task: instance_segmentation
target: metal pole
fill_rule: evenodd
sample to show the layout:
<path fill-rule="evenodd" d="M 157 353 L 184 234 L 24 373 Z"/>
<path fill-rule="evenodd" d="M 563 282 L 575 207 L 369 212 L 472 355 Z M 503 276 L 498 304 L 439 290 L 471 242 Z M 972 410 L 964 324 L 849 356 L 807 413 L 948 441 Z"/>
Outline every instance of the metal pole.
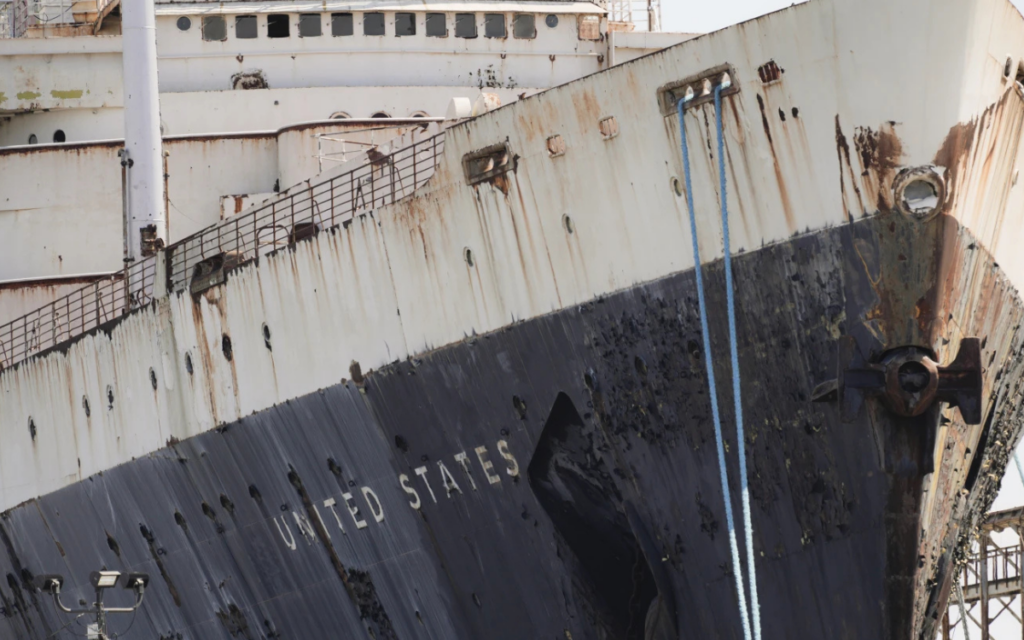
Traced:
<path fill-rule="evenodd" d="M 166 215 L 164 210 L 162 141 L 160 130 L 155 17 L 154 0 L 124 0 L 121 4 L 122 19 L 124 116 L 125 120 L 125 144 L 134 165 L 130 174 L 129 191 L 129 258 L 136 259 L 148 253 L 151 246 L 144 253 L 142 243 L 142 229 L 150 229 L 154 241 L 167 242 Z"/>
<path fill-rule="evenodd" d="M 967 618 L 967 610 L 965 606 L 964 599 L 960 582 L 960 578 L 958 577 L 955 583 L 955 587 L 960 609 L 960 618 L 964 633 L 965 640 L 970 640 L 969 628 Z M 965 568 L 961 575 L 966 575 L 966 568 Z"/>
<path fill-rule="evenodd" d="M 97 588 L 96 593 L 96 618 L 99 637 L 102 640 L 107 640 L 106 629 L 106 623 L 105 616 L 102 604 L 102 590 Z"/>
<path fill-rule="evenodd" d="M 1022 553 L 1018 557 L 1018 580 L 1020 588 L 1019 598 L 1021 607 L 1022 635 L 1024 639 L 1024 534 L 1020 525 L 1014 529 L 1017 532 Z"/>
<path fill-rule="evenodd" d="M 981 640 L 990 640 L 989 625 L 990 625 L 989 614 L 989 598 L 988 569 L 987 552 L 989 539 L 987 535 L 983 535 L 981 543 L 980 566 L 980 593 L 981 615 Z"/>

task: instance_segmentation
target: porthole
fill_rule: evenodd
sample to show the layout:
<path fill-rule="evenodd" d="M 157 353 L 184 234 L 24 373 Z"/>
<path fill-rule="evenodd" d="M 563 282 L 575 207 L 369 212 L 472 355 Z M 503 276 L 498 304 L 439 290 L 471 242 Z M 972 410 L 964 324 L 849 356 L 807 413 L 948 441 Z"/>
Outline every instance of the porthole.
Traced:
<path fill-rule="evenodd" d="M 149 379 L 153 390 L 157 390 L 158 384 L 156 373 L 153 367 L 149 367 Z"/>
<path fill-rule="evenodd" d="M 330 117 L 331 120 L 336 119 L 338 120 L 349 119 L 352 117 L 347 112 L 341 111 L 333 113 Z"/>
<path fill-rule="evenodd" d="M 192 375 L 194 371 L 193 363 L 191 355 L 189 352 L 186 352 L 185 357 L 185 367 L 188 374 Z"/>
<path fill-rule="evenodd" d="M 262 334 L 264 339 L 265 345 L 268 350 L 272 350 L 271 339 L 271 331 L 268 325 L 265 322 L 262 326 Z"/>
<path fill-rule="evenodd" d="M 567 233 L 572 234 L 574 233 L 574 224 L 570 216 L 566 215 L 563 215 L 563 225 Z"/>
<path fill-rule="evenodd" d="M 53 135 L 53 143 L 64 143 L 66 140 L 66 135 L 64 131 L 58 128 Z"/>
<path fill-rule="evenodd" d="M 674 193 L 678 196 L 683 196 L 684 192 L 682 182 L 676 177 L 671 177 L 671 186 Z"/>
<path fill-rule="evenodd" d="M 226 334 L 222 334 L 222 352 L 226 360 L 231 361 L 233 360 L 233 348 L 231 338 Z"/>
<path fill-rule="evenodd" d="M 85 415 L 87 418 L 91 416 L 91 409 L 89 400 L 87 396 L 83 395 L 82 400 L 82 405 Z"/>
<path fill-rule="evenodd" d="M 192 22 L 190 18 L 186 16 L 181 16 L 183 17 L 179 17 L 176 23 L 177 27 L 180 31 L 187 31 L 192 27 Z"/>
<path fill-rule="evenodd" d="M 106 395 L 108 403 L 108 409 L 112 410 L 114 403 L 114 394 L 113 389 L 111 385 L 107 385 L 106 390 Z"/>
<path fill-rule="evenodd" d="M 896 207 L 905 215 L 913 219 L 920 221 L 928 220 L 940 211 L 945 201 L 945 190 L 944 171 L 941 167 L 926 166 L 902 170 L 895 179 L 893 188 Z"/>
<path fill-rule="evenodd" d="M 383 111 L 380 111 L 375 113 L 370 117 L 373 119 L 384 119 L 392 117 L 387 113 Z"/>
<path fill-rule="evenodd" d="M 36 425 L 33 418 L 29 415 L 28 422 L 28 427 L 30 435 L 32 440 L 35 441 L 37 434 L 37 430 Z"/>
<path fill-rule="evenodd" d="M 473 253 L 471 249 L 468 247 L 464 249 L 464 259 L 469 267 L 474 267 L 475 263 L 474 257 Z"/>
<path fill-rule="evenodd" d="M 35 133 L 29 135 L 28 141 L 28 145 L 35 145 L 38 143 L 38 139 Z"/>
<path fill-rule="evenodd" d="M 545 24 L 550 28 L 554 28 L 558 26 L 559 22 L 558 16 L 553 14 L 548 14 L 545 19 Z"/>

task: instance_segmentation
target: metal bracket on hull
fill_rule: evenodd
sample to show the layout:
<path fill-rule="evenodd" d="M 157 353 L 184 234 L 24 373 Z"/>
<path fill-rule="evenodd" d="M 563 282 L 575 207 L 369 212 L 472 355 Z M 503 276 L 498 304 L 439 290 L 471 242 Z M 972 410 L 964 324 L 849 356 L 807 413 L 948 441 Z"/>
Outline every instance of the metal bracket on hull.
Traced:
<path fill-rule="evenodd" d="M 936 402 L 945 402 L 952 406 L 958 406 L 965 424 L 977 424 L 981 423 L 982 381 L 981 347 L 979 338 L 962 338 L 958 355 L 948 366 L 942 367 L 933 359 L 934 353 L 923 347 L 911 346 L 895 348 L 885 352 L 877 360 L 868 361 L 863 358 L 853 338 L 846 336 L 840 339 L 838 379 L 818 386 L 812 394 L 814 401 L 840 400 L 844 420 L 853 420 L 866 397 L 877 397 L 895 414 L 905 417 L 914 417 L 923 414 Z"/>
<path fill-rule="evenodd" d="M 735 94 L 740 91 L 736 78 L 735 70 L 730 64 L 726 63 L 689 77 L 663 85 L 657 91 L 658 102 L 662 115 L 666 117 L 676 115 L 677 106 L 680 99 L 688 97 L 687 108 L 713 101 L 716 87 L 723 82 L 723 75 L 729 79 L 730 84 L 722 88 L 721 95 L 724 97 Z"/>

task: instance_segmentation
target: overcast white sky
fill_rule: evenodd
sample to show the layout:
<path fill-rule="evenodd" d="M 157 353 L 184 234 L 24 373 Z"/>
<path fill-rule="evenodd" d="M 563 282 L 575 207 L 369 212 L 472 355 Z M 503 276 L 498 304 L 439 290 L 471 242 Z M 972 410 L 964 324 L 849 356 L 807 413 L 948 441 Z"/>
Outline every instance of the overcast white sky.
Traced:
<path fill-rule="evenodd" d="M 720 29 L 794 4 L 793 0 L 662 0 L 662 28 L 666 31 L 693 32 L 703 33 Z M 1024 504 L 1024 483 L 1012 460 L 1003 479 L 1000 493 L 992 507 L 996 510 L 1010 508 Z M 1021 625 L 1004 613 L 993 630 L 996 640 L 1020 636 Z M 1016 542 L 1014 535 L 1008 534 L 1004 540 L 996 540 L 1000 544 L 1012 544 Z M 962 638 L 960 629 L 956 629 L 951 636 L 956 639 Z M 1024 4 L 1024 0 L 1011 0 L 1020 8 Z M 978 627 L 973 627 L 973 637 L 980 635 Z M 1024 461 L 1024 446 L 1017 450 Z M 1012 607 L 1019 611 L 1019 599 Z"/>
<path fill-rule="evenodd" d="M 695 32 L 709 32 L 795 4 L 791 0 L 662 0 L 662 10 L 663 30 L 668 31 Z"/>

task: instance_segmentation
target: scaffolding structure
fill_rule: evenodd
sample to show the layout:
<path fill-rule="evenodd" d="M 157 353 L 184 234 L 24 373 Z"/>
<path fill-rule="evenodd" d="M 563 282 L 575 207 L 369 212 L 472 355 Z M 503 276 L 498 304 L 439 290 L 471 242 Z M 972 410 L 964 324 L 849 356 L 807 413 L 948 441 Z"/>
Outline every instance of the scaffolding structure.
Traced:
<path fill-rule="evenodd" d="M 964 624 L 970 629 L 969 637 L 973 640 L 1006 640 L 1010 637 L 1024 637 L 1024 572 L 1022 568 L 1022 549 L 1024 545 L 1024 507 L 990 513 L 979 531 L 979 547 L 974 551 L 961 571 L 957 583 L 951 591 L 946 613 L 941 622 L 940 639 L 964 638 Z M 1017 543 L 1009 546 L 997 546 L 992 541 L 992 533 L 1010 530 L 1017 534 Z M 1002 633 L 997 639 L 993 634 L 993 629 L 998 620 L 1004 620 L 1007 625 L 1021 630 L 1012 636 Z"/>

